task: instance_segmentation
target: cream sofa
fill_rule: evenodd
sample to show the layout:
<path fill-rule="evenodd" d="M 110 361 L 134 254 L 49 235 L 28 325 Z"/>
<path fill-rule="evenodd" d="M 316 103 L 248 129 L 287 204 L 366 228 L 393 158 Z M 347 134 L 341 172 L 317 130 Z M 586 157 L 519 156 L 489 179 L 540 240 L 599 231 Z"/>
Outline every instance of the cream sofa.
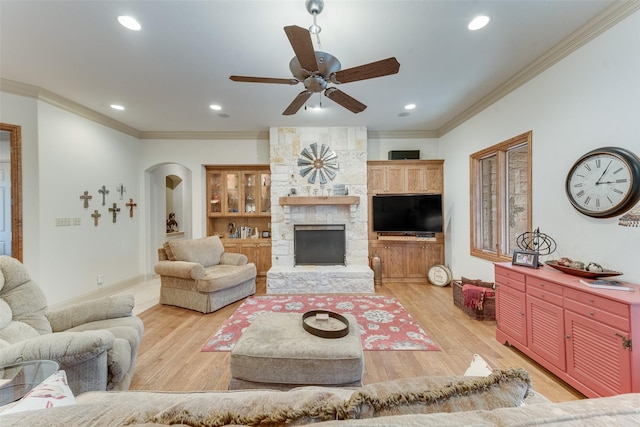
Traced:
<path fill-rule="evenodd" d="M 176 306 L 206 313 L 215 311 L 222 307 L 251 295 L 256 292 L 256 264 L 250 263 L 244 254 L 226 252 L 220 238 L 215 236 L 198 239 L 180 239 L 167 242 L 158 250 L 159 260 L 155 267 L 155 273 L 160 274 L 161 286 L 159 303 Z"/>
<path fill-rule="evenodd" d="M 66 373 L 71 390 L 76 394 L 97 390 L 127 390 L 133 377 L 138 349 L 144 329 L 142 321 L 132 314 L 135 299 L 131 296 L 115 296 L 68 306 L 55 311 L 49 311 L 44 293 L 31 279 L 24 266 L 16 259 L 0 255 L 0 366 L 7 366 L 22 362 L 43 359 L 55 361 Z"/>
<path fill-rule="evenodd" d="M 3 427 L 31 425 L 63 426 L 180 425 L 204 426 L 245 425 L 291 426 L 312 424 L 320 426 L 517 426 L 547 425 L 562 426 L 583 426 L 638 425 L 640 421 L 640 394 L 630 394 L 598 399 L 590 399 L 561 403 L 551 403 L 531 390 L 528 372 L 521 369 L 510 369 L 502 371 L 497 370 L 487 377 L 424 377 L 389 381 L 351 389 L 308 386 L 287 391 L 259 390 L 181 393 L 136 391 L 122 392 L 91 392 L 78 396 L 76 405 L 9 414 L 0 414 L 0 423 Z"/>

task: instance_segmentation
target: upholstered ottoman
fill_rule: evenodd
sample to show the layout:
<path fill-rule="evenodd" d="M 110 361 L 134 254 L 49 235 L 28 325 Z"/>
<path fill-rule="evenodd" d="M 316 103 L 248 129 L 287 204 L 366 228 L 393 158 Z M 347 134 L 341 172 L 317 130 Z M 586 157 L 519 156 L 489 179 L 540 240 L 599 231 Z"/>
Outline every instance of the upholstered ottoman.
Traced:
<path fill-rule="evenodd" d="M 244 332 L 231 352 L 230 361 L 231 379 L 228 386 L 230 390 L 264 388 L 284 390 L 305 385 L 356 387 L 362 385 L 362 377 L 364 370 L 364 358 L 356 320 L 352 315 L 344 314 L 349 321 L 349 334 L 340 338 L 322 338 L 305 331 L 302 325 L 302 313 L 280 313 L 266 312 L 259 315 Z"/>

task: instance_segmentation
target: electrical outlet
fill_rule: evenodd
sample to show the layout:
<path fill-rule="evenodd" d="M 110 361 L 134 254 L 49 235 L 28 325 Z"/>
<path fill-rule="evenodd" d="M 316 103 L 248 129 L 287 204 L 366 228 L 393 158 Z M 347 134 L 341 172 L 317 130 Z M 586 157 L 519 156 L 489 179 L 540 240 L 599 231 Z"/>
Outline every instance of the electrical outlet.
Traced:
<path fill-rule="evenodd" d="M 57 218 L 56 217 L 55 222 L 56 227 L 65 226 L 70 226 L 71 224 L 71 218 Z"/>
<path fill-rule="evenodd" d="M 104 274 L 101 273 L 97 275 L 97 284 L 99 285 L 104 283 Z"/>

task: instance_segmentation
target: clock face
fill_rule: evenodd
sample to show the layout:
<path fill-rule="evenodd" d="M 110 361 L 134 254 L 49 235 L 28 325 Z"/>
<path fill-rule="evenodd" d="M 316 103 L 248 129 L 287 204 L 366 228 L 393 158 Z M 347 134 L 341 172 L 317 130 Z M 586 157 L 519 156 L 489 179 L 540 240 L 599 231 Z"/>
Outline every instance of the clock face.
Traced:
<path fill-rule="evenodd" d="M 317 178 L 320 184 L 326 184 L 328 180 L 332 180 L 336 177 L 338 169 L 338 159 L 336 154 L 326 144 L 322 144 L 319 150 L 316 143 L 312 143 L 308 148 L 304 148 L 301 152 L 297 163 L 300 168 L 300 175 L 307 178 L 308 183 L 314 184 Z"/>
<path fill-rule="evenodd" d="M 640 159 L 629 151 L 615 147 L 605 147 L 591 151 L 577 160 L 569 172 L 566 179 L 566 193 L 573 206 L 583 214 L 594 217 L 605 218 L 619 215 L 633 206 L 640 198 Z"/>

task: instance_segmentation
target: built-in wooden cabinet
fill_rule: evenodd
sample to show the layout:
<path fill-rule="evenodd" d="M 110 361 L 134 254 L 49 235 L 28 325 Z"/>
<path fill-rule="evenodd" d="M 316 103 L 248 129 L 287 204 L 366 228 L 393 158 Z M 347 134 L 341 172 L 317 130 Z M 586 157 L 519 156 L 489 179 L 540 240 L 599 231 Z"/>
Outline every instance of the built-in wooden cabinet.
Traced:
<path fill-rule="evenodd" d="M 400 160 L 396 161 L 368 161 L 367 189 L 369 202 L 369 252 L 370 256 L 378 255 L 381 260 L 382 279 L 397 282 L 427 282 L 427 270 L 434 265 L 444 263 L 444 235 L 438 232 L 434 238 L 424 238 L 413 236 L 379 236 L 372 228 L 372 196 L 376 194 L 419 194 L 424 193 L 439 194 L 443 193 L 443 160 Z"/>
<path fill-rule="evenodd" d="M 231 252 L 240 253 L 246 255 L 250 261 L 256 265 L 257 273 L 259 275 L 264 276 L 271 267 L 271 239 L 263 239 L 223 239 L 225 250 Z"/>
<path fill-rule="evenodd" d="M 417 239 L 412 241 L 406 240 L 374 240 L 369 242 L 369 251 L 371 256 L 377 255 L 381 258 L 382 276 L 382 280 L 390 280 L 394 282 L 418 282 L 426 281 L 427 270 L 433 265 L 444 263 L 444 243 L 441 241 L 418 242 Z"/>
<path fill-rule="evenodd" d="M 580 282 L 580 278 L 562 273 L 545 266 L 537 269 L 513 266 L 509 263 L 495 264 L 497 340 L 514 346 L 588 397 L 600 397 L 632 392 L 640 392 L 640 351 L 633 352 L 633 343 L 640 341 L 640 300 L 639 287 L 633 292 L 589 288 Z"/>
<path fill-rule="evenodd" d="M 250 262 L 254 262 L 260 275 L 265 275 L 271 265 L 271 239 L 261 237 L 264 231 L 270 231 L 271 215 L 271 178 L 269 165 L 229 165 L 225 166 L 206 166 L 206 187 L 207 235 L 220 235 L 226 251 L 242 253 L 248 256 Z"/>
<path fill-rule="evenodd" d="M 412 194 L 421 193 L 443 193 L 443 160 L 401 160 L 397 161 L 368 161 L 368 193 L 373 194 L 397 194 L 408 193 Z"/>

